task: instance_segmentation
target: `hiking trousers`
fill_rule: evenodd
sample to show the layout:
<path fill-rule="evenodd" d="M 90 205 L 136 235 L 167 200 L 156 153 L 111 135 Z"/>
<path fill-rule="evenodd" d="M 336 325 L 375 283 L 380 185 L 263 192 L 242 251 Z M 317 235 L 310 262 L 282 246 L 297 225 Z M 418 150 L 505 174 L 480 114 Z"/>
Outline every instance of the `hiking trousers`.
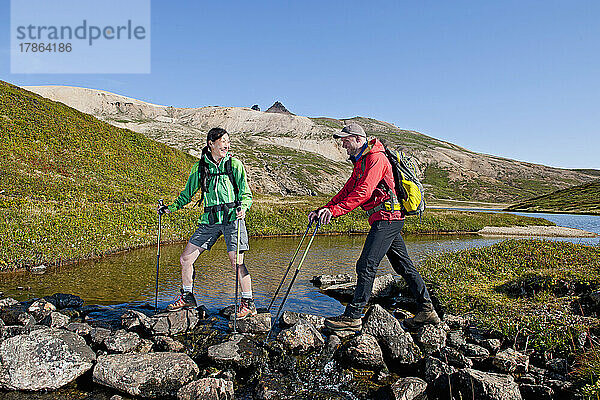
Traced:
<path fill-rule="evenodd" d="M 357 284 L 352 302 L 347 305 L 344 314 L 352 318 L 361 318 L 363 310 L 370 298 L 377 269 L 382 259 L 386 255 L 395 271 L 404 278 L 411 293 L 415 298 L 419 306 L 419 311 L 433 309 L 430 297 L 423 279 L 412 263 L 401 235 L 404 220 L 387 221 L 381 220 L 374 222 L 367 236 L 361 255 L 356 264 Z"/>

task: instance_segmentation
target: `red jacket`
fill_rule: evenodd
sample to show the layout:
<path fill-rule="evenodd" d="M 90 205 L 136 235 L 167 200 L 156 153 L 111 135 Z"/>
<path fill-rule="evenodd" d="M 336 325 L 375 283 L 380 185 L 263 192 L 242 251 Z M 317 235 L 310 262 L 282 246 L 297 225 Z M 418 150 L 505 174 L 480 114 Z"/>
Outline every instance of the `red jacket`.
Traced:
<path fill-rule="evenodd" d="M 339 193 L 334 196 L 326 206 L 332 213 L 334 218 L 350 212 L 359 206 L 365 211 L 373 208 L 390 198 L 388 190 L 376 187 L 383 180 L 387 188 L 395 189 L 395 185 L 391 165 L 385 154 L 385 149 L 382 143 L 377 139 L 373 139 L 368 142 L 367 147 L 360 158 L 354 162 L 354 167 L 351 176 Z M 404 217 L 401 211 L 389 211 L 381 210 L 370 216 L 369 221 L 370 225 L 379 220 L 402 220 Z M 365 172 L 363 173 L 361 165 L 363 156 L 365 160 Z"/>

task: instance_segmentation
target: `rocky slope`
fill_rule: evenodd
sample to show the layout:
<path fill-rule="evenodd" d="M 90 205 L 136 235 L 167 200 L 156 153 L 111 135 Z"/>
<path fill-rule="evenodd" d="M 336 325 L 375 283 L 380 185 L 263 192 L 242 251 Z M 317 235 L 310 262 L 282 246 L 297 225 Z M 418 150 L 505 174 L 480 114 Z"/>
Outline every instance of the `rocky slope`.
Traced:
<path fill-rule="evenodd" d="M 61 102 L 117 126 L 143 133 L 151 138 L 194 155 L 198 154 L 204 144 L 206 130 L 219 125 L 232 133 L 234 152 L 247 164 L 251 185 L 256 192 L 278 194 L 296 194 L 333 193 L 342 186 L 350 170 L 344 151 L 332 138 L 332 133 L 340 129 L 345 121 L 354 120 L 362 124 L 368 134 L 384 139 L 391 145 L 402 146 L 415 157 L 420 168 L 429 199 L 437 198 L 505 202 L 513 202 L 594 180 L 593 176 L 585 172 L 555 168 L 472 152 L 458 146 L 412 131 L 403 130 L 391 124 L 373 119 L 358 117 L 342 120 L 327 118 L 309 118 L 290 114 L 260 112 L 249 108 L 212 106 L 197 108 L 177 108 L 153 104 L 99 90 L 59 86 L 25 87 L 43 96 Z"/>

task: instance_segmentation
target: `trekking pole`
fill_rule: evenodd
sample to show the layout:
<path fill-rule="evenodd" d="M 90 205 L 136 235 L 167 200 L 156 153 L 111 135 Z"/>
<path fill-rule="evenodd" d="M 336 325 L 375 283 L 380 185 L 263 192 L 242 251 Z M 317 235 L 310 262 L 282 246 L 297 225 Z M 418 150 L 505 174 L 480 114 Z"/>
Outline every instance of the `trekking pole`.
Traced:
<path fill-rule="evenodd" d="M 240 244 L 240 227 L 241 221 L 238 217 L 237 222 L 237 236 L 236 249 L 235 270 L 236 268 L 235 277 L 235 295 L 234 312 L 234 316 L 233 333 L 237 333 L 237 308 L 238 298 L 239 266 Z M 235 210 L 241 211 L 241 207 L 239 207 Z"/>
<path fill-rule="evenodd" d="M 268 307 L 267 311 L 270 312 L 271 309 L 290 270 L 293 264 L 307 235 L 314 220 L 311 220 L 309 223 L 307 228 L 292 258 L 289 263 L 288 267 L 275 293 Z"/>
<path fill-rule="evenodd" d="M 157 251 L 156 277 L 155 292 L 155 311 L 158 311 L 157 304 L 158 290 L 159 268 L 160 251 L 161 231 L 161 218 L 162 214 L 159 212 L 158 228 Z M 163 201 L 161 198 L 158 203 L 159 204 L 159 208 L 163 206 Z"/>
<path fill-rule="evenodd" d="M 317 224 L 312 234 L 310 241 L 309 241 L 292 277 L 289 285 L 283 298 L 280 306 L 276 315 L 274 324 L 272 326 L 267 336 L 267 341 L 269 338 L 273 327 L 277 322 L 283 309 L 289 295 L 292 287 L 302 265 L 306 257 L 311 246 L 315 236 L 320 226 L 320 221 L 317 221 Z"/>

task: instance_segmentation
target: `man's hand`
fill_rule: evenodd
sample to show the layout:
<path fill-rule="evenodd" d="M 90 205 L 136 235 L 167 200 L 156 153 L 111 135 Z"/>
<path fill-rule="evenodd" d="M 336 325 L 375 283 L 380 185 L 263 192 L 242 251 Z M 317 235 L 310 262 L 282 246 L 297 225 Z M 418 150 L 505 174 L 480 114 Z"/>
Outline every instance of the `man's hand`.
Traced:
<path fill-rule="evenodd" d="M 158 207 L 157 211 L 159 215 L 166 214 L 164 213 L 169 213 L 171 212 L 168 207 L 169 206 L 163 205 L 162 205 Z"/>
<path fill-rule="evenodd" d="M 244 209 L 240 207 L 240 208 L 237 209 L 236 212 L 237 219 L 244 219 L 245 217 L 245 209 Z"/>
<path fill-rule="evenodd" d="M 317 219 L 318 219 L 318 214 L 319 210 L 314 210 L 309 213 L 308 216 L 309 223 Z"/>
<path fill-rule="evenodd" d="M 331 221 L 332 217 L 332 212 L 327 208 L 323 208 L 319 210 L 318 211 L 317 216 L 320 220 L 321 225 L 325 225 L 329 223 Z"/>

